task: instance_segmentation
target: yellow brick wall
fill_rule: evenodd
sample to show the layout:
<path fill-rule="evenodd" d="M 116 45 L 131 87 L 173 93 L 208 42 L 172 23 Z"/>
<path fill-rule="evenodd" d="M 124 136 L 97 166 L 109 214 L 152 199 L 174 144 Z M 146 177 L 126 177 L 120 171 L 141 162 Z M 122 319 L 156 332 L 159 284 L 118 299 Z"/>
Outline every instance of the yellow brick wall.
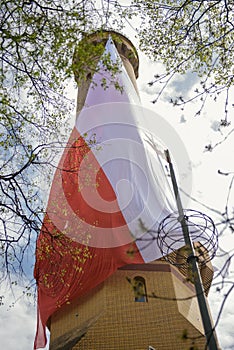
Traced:
<path fill-rule="evenodd" d="M 72 350 L 139 350 L 148 350 L 149 344 L 158 350 L 189 350 L 193 343 L 191 339 L 182 339 L 188 337 L 196 338 L 195 343 L 198 349 L 204 350 L 205 342 L 197 303 L 195 299 L 184 302 L 177 302 L 176 297 L 196 295 L 192 283 L 187 283 L 181 273 L 174 267 L 162 262 L 152 265 L 153 271 L 147 270 L 142 265 L 142 271 L 139 265 L 137 270 L 131 269 L 119 270 L 100 286 L 84 297 L 53 315 L 51 322 L 51 343 L 62 334 L 74 329 L 78 332 L 83 328 L 88 332 L 83 337 Z M 133 289 L 127 278 L 132 279 L 136 276 L 141 276 L 145 278 L 148 297 L 148 302 L 135 302 Z M 152 293 L 161 298 L 152 298 Z M 162 270 L 166 267 L 167 271 Z M 174 300 L 166 300 L 171 298 Z"/>

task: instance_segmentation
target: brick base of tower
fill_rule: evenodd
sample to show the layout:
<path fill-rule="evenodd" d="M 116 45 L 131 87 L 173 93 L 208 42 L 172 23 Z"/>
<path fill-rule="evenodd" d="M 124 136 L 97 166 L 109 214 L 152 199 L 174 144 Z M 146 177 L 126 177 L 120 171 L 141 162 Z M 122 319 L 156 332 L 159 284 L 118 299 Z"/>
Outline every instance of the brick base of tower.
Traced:
<path fill-rule="evenodd" d="M 175 267 L 159 260 L 152 263 L 140 265 L 129 265 L 119 270 L 104 282 L 88 294 L 73 303 L 62 308 L 52 316 L 50 326 L 51 335 L 50 350 L 66 350 L 70 349 L 77 350 L 147 350 L 151 348 L 157 350 L 191 350 L 205 349 L 206 340 L 204 335 L 202 323 L 193 284 L 187 281 L 185 276 Z M 145 302 L 135 302 L 134 291 L 130 282 L 137 276 L 141 276 L 145 281 L 148 298 Z"/>

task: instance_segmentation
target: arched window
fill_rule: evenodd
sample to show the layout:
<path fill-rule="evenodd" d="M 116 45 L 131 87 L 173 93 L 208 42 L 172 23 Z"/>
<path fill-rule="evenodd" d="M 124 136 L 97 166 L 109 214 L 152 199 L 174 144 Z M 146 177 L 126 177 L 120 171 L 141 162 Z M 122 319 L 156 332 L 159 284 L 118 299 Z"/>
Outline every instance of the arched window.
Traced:
<path fill-rule="evenodd" d="M 133 280 L 133 287 L 135 299 L 135 302 L 147 302 L 147 298 L 146 287 L 145 279 L 144 278 L 140 276 L 135 276 Z"/>

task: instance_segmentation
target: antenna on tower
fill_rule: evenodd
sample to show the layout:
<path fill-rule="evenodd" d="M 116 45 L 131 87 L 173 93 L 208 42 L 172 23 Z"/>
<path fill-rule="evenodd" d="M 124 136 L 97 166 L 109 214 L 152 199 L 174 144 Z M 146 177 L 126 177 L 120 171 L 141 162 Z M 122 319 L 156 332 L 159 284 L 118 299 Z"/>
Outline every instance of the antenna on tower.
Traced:
<path fill-rule="evenodd" d="M 178 187 L 174 170 L 170 155 L 169 150 L 166 150 L 165 153 L 167 161 L 169 165 L 171 179 L 172 183 L 177 206 L 178 211 L 179 212 L 175 213 L 177 217 L 177 221 L 182 229 L 183 235 L 183 239 L 185 244 L 186 250 L 186 261 L 188 264 L 192 273 L 197 298 L 202 320 L 206 338 L 208 347 L 211 350 L 218 350 L 216 339 L 211 321 L 204 294 L 204 290 L 203 285 L 201 279 L 200 271 L 198 267 L 198 262 L 199 256 L 195 252 L 189 229 L 191 227 L 189 219 L 189 215 L 184 210 L 182 204 Z M 170 239 L 170 233 L 174 230 L 167 230 L 168 220 L 169 216 L 162 220 L 159 226 L 158 231 L 158 240 L 162 242 L 160 249 L 164 249 L 163 245 L 168 245 L 166 238 Z M 207 220 L 208 217 L 205 216 L 206 223 L 210 222 L 215 238 L 216 236 L 216 231 L 215 226 L 211 219 Z M 195 226 L 195 232 L 199 232 L 200 227 L 193 224 L 193 229 Z M 170 221 L 170 226 L 175 229 L 175 225 L 171 225 Z M 206 224 L 205 228 L 206 229 L 210 226 Z M 217 238 L 216 241 L 217 244 Z M 216 249 L 216 243 L 215 246 Z"/>

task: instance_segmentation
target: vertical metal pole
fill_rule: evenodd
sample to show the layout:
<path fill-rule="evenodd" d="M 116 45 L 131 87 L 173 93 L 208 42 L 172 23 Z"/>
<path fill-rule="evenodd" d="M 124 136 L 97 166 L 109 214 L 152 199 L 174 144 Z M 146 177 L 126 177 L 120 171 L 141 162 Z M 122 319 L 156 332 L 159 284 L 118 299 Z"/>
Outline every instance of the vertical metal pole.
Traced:
<path fill-rule="evenodd" d="M 180 221 L 184 238 L 185 243 L 189 251 L 189 255 L 187 261 L 192 271 L 195 288 L 201 316 L 209 350 L 218 350 L 218 348 L 208 309 L 204 293 L 204 290 L 200 274 L 200 271 L 197 262 L 197 258 L 195 254 L 194 248 L 190 236 L 184 213 L 180 196 L 174 171 L 169 152 L 167 149 L 165 153 L 169 166 L 172 183 L 177 205 L 179 216 L 178 220 Z"/>

